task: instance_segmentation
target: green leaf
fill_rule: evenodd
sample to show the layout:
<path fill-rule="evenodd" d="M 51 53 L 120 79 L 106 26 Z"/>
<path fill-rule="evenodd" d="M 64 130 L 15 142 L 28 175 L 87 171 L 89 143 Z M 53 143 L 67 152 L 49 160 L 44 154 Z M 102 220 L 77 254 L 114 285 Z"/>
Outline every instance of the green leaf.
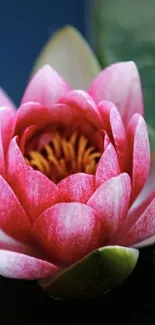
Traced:
<path fill-rule="evenodd" d="M 73 27 L 68 25 L 63 28 L 57 31 L 53 36 L 47 43 L 41 52 L 35 63 L 32 73 L 33 74 L 46 64 L 50 65 L 65 79 L 72 88 L 77 89 L 87 89 L 92 81 L 97 75 L 100 72 L 101 68 L 94 53 L 89 45 L 78 31 Z"/>
<path fill-rule="evenodd" d="M 132 0 L 128 1 L 120 0 L 107 0 L 103 1 L 99 0 L 92 0 L 91 14 L 92 20 L 92 43 L 102 66 L 108 65 L 118 61 L 129 61 L 133 60 L 137 65 L 141 76 L 145 107 L 146 117 L 147 122 L 153 127 L 155 128 L 154 89 L 155 89 L 155 19 L 154 15 L 155 9 L 155 0 Z"/>
<path fill-rule="evenodd" d="M 121 284 L 130 275 L 134 268 L 137 262 L 139 254 L 139 251 L 135 249 L 118 246 L 107 246 L 102 248 L 101 248 L 94 251 L 83 259 L 73 265 L 69 268 L 62 271 L 58 274 L 54 276 L 42 280 L 41 279 L 39 283 L 42 288 L 49 293 L 51 297 L 60 298 L 60 299 L 69 298 L 88 298 L 100 295 L 105 293 L 109 291 L 113 288 Z"/>

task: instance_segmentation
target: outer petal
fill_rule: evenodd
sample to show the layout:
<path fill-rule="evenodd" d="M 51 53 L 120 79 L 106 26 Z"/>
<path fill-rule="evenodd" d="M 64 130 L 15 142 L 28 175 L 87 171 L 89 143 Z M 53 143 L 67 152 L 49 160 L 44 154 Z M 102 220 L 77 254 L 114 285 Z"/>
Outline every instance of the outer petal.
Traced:
<path fill-rule="evenodd" d="M 121 230 L 118 235 L 118 240 L 123 237 L 128 233 L 130 229 L 136 222 L 148 206 L 154 198 L 155 196 L 155 173 L 153 172 L 151 172 L 146 183 L 144 187 L 136 199 L 133 203 L 130 208 L 125 222 Z M 147 245 L 149 245 L 149 241 L 147 239 Z M 152 240 L 155 241 L 153 240 L 155 239 L 151 239 L 150 243 L 151 245 Z M 145 247 L 145 242 L 144 245 Z"/>
<path fill-rule="evenodd" d="M 150 165 L 150 148 L 148 135 L 147 128 L 146 124 L 142 116 L 138 114 L 135 114 L 130 121 L 128 128 L 129 153 L 129 157 L 130 155 L 133 166 L 132 164 L 132 184 L 133 188 L 132 195 L 132 200 L 134 200 L 138 194 L 139 194 L 143 187 L 145 183 L 148 176 Z"/>
<path fill-rule="evenodd" d="M 100 159 L 96 170 L 96 174 L 95 178 L 96 178 L 95 186 L 97 187 L 99 186 L 110 178 L 111 178 L 120 174 L 120 169 L 117 155 L 115 150 L 112 144 L 110 143 L 102 155 Z"/>
<path fill-rule="evenodd" d="M 16 108 L 14 104 L 10 98 L 8 96 L 5 91 L 1 88 L 0 89 L 0 107 L 4 107 L 11 108 L 14 112 L 16 109 Z"/>
<path fill-rule="evenodd" d="M 59 190 L 61 194 L 61 197 L 67 202 L 73 202 L 71 201 L 77 202 L 86 203 L 90 197 L 93 193 L 95 189 L 95 178 L 93 175 L 89 175 L 84 173 L 78 173 L 67 177 L 61 181 L 58 185 Z"/>
<path fill-rule="evenodd" d="M 155 220 L 154 216 L 155 208 L 155 197 L 145 210 L 140 217 L 127 234 L 121 241 L 122 244 L 129 246 L 142 241 L 154 235 L 155 233 Z"/>
<path fill-rule="evenodd" d="M 126 133 L 121 117 L 117 109 L 112 102 L 104 101 L 102 101 L 98 106 L 99 111 L 102 119 L 102 124 L 105 130 L 106 130 L 114 144 L 118 155 L 119 163 L 121 167 L 122 172 L 125 171 L 125 168 L 127 164 L 127 155 L 128 145 Z"/>
<path fill-rule="evenodd" d="M 102 71 L 94 81 L 87 92 L 92 96 L 96 103 L 98 103 L 103 100 L 108 100 L 113 102 L 119 110 L 120 114 L 125 125 L 127 125 L 130 119 L 135 112 L 139 113 L 143 115 L 144 113 L 143 104 L 143 100 L 141 86 L 139 75 L 137 68 L 134 62 L 122 62 L 116 63 L 111 65 Z"/>
<path fill-rule="evenodd" d="M 101 125 L 100 120 L 100 116 L 97 109 L 96 105 L 92 98 L 84 91 L 80 90 L 73 90 L 69 92 L 61 99 L 61 102 L 68 105 L 74 107 L 72 108 L 76 107 L 81 110 L 85 111 L 85 114 L 88 120 L 90 120 L 93 125 L 97 127 L 100 127 Z"/>
<path fill-rule="evenodd" d="M 58 189 L 56 185 L 45 176 L 39 172 L 34 170 L 30 170 L 28 171 L 24 171 L 19 174 L 17 179 L 15 183 L 12 185 L 14 190 L 26 212 L 29 217 L 30 221 L 33 223 L 42 212 L 49 207 L 60 201 L 60 197 Z"/>
<path fill-rule="evenodd" d="M 127 218 L 122 229 L 121 236 L 129 231 L 129 230 L 136 222 L 147 207 L 151 202 L 155 196 L 155 175 L 150 175 L 143 189 L 140 193 L 139 195 L 131 206 L 130 210 L 129 210 Z"/>
<path fill-rule="evenodd" d="M 34 280 L 43 278 L 52 274 L 58 271 L 58 268 L 54 265 L 50 263 L 40 259 L 34 258 L 34 257 L 15 252 L 13 252 L 5 250 L 0 250 L 0 275 L 11 278 L 27 280 Z"/>
<path fill-rule="evenodd" d="M 0 176 L 1 174 L 4 178 L 5 176 L 5 170 L 6 172 L 5 167 L 4 152 L 4 150 L 2 140 L 1 129 L 1 125 L 0 127 Z"/>
<path fill-rule="evenodd" d="M 6 152 L 8 147 L 8 145 L 13 135 L 15 123 L 15 119 L 16 119 L 15 113 L 10 106 L 6 107 L 0 107 L 0 124 L 2 135 L 2 141 L 4 148 L 4 152 Z"/>
<path fill-rule="evenodd" d="M 12 190 L 4 179 L 0 176 L 0 228 L 7 232 L 10 235 L 20 240 L 24 241 L 28 239 L 29 239 L 30 229 L 30 224 L 26 214 Z"/>
<path fill-rule="evenodd" d="M 70 88 L 67 84 L 57 73 L 57 72 L 48 65 L 46 65 L 42 68 L 34 75 L 29 83 L 27 88 L 22 99 L 22 103 L 28 102 L 31 101 L 37 102 L 47 107 L 49 107 L 58 102 L 58 101 L 64 94 L 70 90 Z"/>
<path fill-rule="evenodd" d="M 10 185 L 11 183 L 11 185 L 15 184 L 18 174 L 22 171 L 30 169 L 30 167 L 26 164 L 23 156 L 18 146 L 17 141 L 17 137 L 14 137 L 11 141 L 8 150 L 6 162 L 7 172 L 7 179 Z"/>
<path fill-rule="evenodd" d="M 101 214 L 103 224 L 105 225 L 107 237 L 106 239 L 114 241 L 114 237 L 117 233 L 122 225 L 126 217 L 129 205 L 131 190 L 130 177 L 125 173 L 110 179 L 101 185 L 94 193 L 90 198 L 87 203 L 91 207 Z"/>
<path fill-rule="evenodd" d="M 81 203 L 77 203 L 60 203 L 46 210 L 35 223 L 33 227 L 33 230 L 35 237 L 43 246 L 52 257 L 61 262 L 68 263 L 72 263 L 78 260 L 93 250 L 101 245 L 101 236 L 102 232 L 101 217 L 96 211 L 89 207 Z"/>
<path fill-rule="evenodd" d="M 40 246 L 38 250 L 36 247 L 27 245 L 20 242 L 11 237 L 1 230 L 0 231 L 0 249 L 3 250 L 7 250 L 24 254 L 35 257 L 39 258 L 43 258 L 44 255 L 45 257 L 45 253 L 41 251 Z"/>

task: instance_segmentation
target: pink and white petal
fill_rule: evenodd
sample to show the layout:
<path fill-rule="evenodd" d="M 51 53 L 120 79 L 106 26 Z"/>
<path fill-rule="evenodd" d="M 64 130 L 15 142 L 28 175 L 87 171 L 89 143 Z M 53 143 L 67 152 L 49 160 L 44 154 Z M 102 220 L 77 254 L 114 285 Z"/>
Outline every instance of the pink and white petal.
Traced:
<path fill-rule="evenodd" d="M 24 244 L 21 242 L 11 237 L 7 234 L 4 231 L 0 230 L 0 249 L 5 250 L 7 250 L 15 252 L 21 253 L 32 256 L 35 257 L 33 256 L 40 258 L 44 256 L 44 255 L 41 251 L 40 247 L 37 249 L 36 247 Z"/>
<path fill-rule="evenodd" d="M 11 186 L 15 185 L 16 184 L 16 180 L 18 176 L 19 173 L 25 170 L 32 168 L 27 165 L 20 149 L 17 143 L 17 137 L 14 137 L 11 141 L 9 146 L 7 155 L 6 160 L 6 166 L 7 172 L 6 170 L 7 176 L 7 180 Z"/>
<path fill-rule="evenodd" d="M 154 198 L 142 214 L 137 221 L 131 228 L 124 238 L 120 241 L 120 244 L 130 246 L 145 240 L 146 239 L 153 236 L 155 233 L 155 220 L 154 216 L 155 206 L 155 198 Z"/>
<path fill-rule="evenodd" d="M 128 127 L 128 131 L 129 153 L 130 158 L 131 156 L 132 164 L 132 188 L 133 186 L 132 195 L 132 201 L 135 199 L 142 189 L 147 179 L 149 173 L 150 163 L 150 147 L 148 133 L 146 124 L 142 116 L 138 114 L 135 114 L 130 121 Z"/>
<path fill-rule="evenodd" d="M 87 119 L 85 110 L 81 110 L 77 107 L 70 106 L 62 103 L 57 104 L 49 108 L 44 107 L 37 103 L 29 102 L 22 105 L 19 109 L 17 113 L 17 117 L 15 133 L 21 135 L 26 128 L 33 125 L 40 129 L 50 124 L 54 126 L 62 127 L 68 130 L 69 134 L 75 130 L 76 128 L 84 134 L 91 137 L 92 131 L 94 134 L 94 142 L 98 144 L 99 147 L 102 147 L 103 139 L 103 135 L 100 129 L 94 129 L 89 120 Z M 72 125 L 72 130 L 71 128 Z"/>
<path fill-rule="evenodd" d="M 119 111 L 125 125 L 126 127 L 128 123 L 133 114 L 138 113 L 144 116 L 143 99 L 141 85 L 139 74 L 138 70 L 134 62 L 130 61 L 128 62 L 121 62 L 113 64 L 103 70 L 97 77 L 93 82 L 88 91 L 88 92 L 92 97 L 96 103 L 98 103 L 103 100 L 107 100 L 111 101 L 115 104 Z"/>
<path fill-rule="evenodd" d="M 29 83 L 27 87 L 21 102 L 21 104 L 32 101 L 37 102 L 47 107 L 50 107 L 59 101 L 60 98 L 71 89 L 70 88 L 69 86 L 53 68 L 48 65 L 46 65 L 38 71 L 32 78 Z"/>
<path fill-rule="evenodd" d="M 6 107 L 12 109 L 14 111 L 16 111 L 16 109 L 15 105 L 12 101 L 8 96 L 5 91 L 1 88 L 0 89 L 0 107 Z"/>
<path fill-rule="evenodd" d="M 151 172 L 146 182 L 144 187 L 136 199 L 131 206 L 125 223 L 123 229 L 122 228 L 123 233 L 127 233 L 129 230 L 134 224 L 138 219 L 147 207 L 151 202 L 155 196 L 155 173 L 153 172 Z"/>
<path fill-rule="evenodd" d="M 72 203 L 59 203 L 52 207 L 46 210 L 37 220 L 33 226 L 33 233 L 35 237 L 47 252 L 55 259 L 63 263 L 71 263 L 75 262 L 96 248 L 100 247 L 102 239 L 104 236 L 101 220 L 101 216 L 95 210 L 88 206 L 81 203 L 74 202 Z"/>
<path fill-rule="evenodd" d="M 113 139 L 111 127 L 110 122 L 110 112 L 112 108 L 114 105 L 111 101 L 107 101 L 106 100 L 99 102 L 99 103 L 97 107 L 98 110 L 100 114 L 101 122 L 103 128 L 107 133 L 111 140 L 112 141 Z"/>
<path fill-rule="evenodd" d="M 17 113 L 16 131 L 16 134 L 20 134 L 22 133 L 24 129 L 31 125 L 35 125 L 39 128 L 49 125 L 50 122 L 53 126 L 56 125 L 62 125 L 67 126 L 81 122 L 82 123 L 84 116 L 79 109 L 75 108 L 72 107 L 65 104 L 57 104 L 53 106 L 49 107 L 51 108 L 44 107 L 38 103 L 30 102 L 21 105 Z"/>
<path fill-rule="evenodd" d="M 35 125 L 31 125 L 29 126 L 28 126 L 22 134 L 19 140 L 19 144 L 18 144 L 20 149 L 22 153 L 24 153 L 25 145 L 32 137 L 37 131 L 38 130 L 36 126 Z"/>
<path fill-rule="evenodd" d="M 122 173 L 124 171 L 127 164 L 127 155 L 128 143 L 125 129 L 120 115 L 119 112 L 113 103 L 106 101 L 102 101 L 104 102 L 99 103 L 98 108 L 101 116 L 103 128 L 107 131 L 109 136 L 113 142 L 115 146 L 118 156 L 119 162 L 121 169 Z"/>
<path fill-rule="evenodd" d="M 69 202 L 73 202 L 71 201 L 77 202 L 86 203 L 90 197 L 93 193 L 95 189 L 95 178 L 93 175 L 89 175 L 84 173 L 78 173 L 67 177 L 60 182 L 59 181 L 58 188 L 61 194 L 61 197 L 64 201 Z"/>
<path fill-rule="evenodd" d="M 0 225 L 0 229 L 4 230 L 6 233 L 15 238 L 24 242 L 30 239 L 30 228 L 31 226 L 27 216 L 18 199 L 6 181 L 0 175 Z"/>
<path fill-rule="evenodd" d="M 132 247 L 139 249 L 140 248 L 151 246 L 155 244 L 155 235 L 152 236 L 144 240 L 132 245 Z"/>
<path fill-rule="evenodd" d="M 30 256 L 19 253 L 0 249 L 0 275 L 9 278 L 28 280 L 37 280 L 48 276 L 55 273 L 59 270 L 57 266 L 44 260 L 43 260 Z"/>
<path fill-rule="evenodd" d="M 6 170 L 5 165 L 4 150 L 2 142 L 1 129 L 1 124 L 0 127 L 0 175 L 4 177 L 5 179 L 5 174 Z"/>
<path fill-rule="evenodd" d="M 110 123 L 113 137 L 115 145 L 116 150 L 118 155 L 119 162 L 121 169 L 122 172 L 125 171 L 125 168 L 128 162 L 127 159 L 128 148 L 128 144 L 126 132 L 120 115 L 119 112 L 114 105 L 113 106 L 110 112 Z"/>
<path fill-rule="evenodd" d="M 110 139 L 107 133 L 104 131 L 104 151 L 105 151 L 110 143 Z"/>
<path fill-rule="evenodd" d="M 112 178 L 108 180 L 101 185 L 97 189 L 90 198 L 87 203 L 90 206 L 99 213 L 102 217 L 102 222 L 106 228 L 107 240 L 114 240 L 114 238 L 124 222 L 128 211 L 130 199 L 131 191 L 131 184 L 129 174 L 124 173 Z"/>
<path fill-rule="evenodd" d="M 101 125 L 100 116 L 97 109 L 95 102 L 93 100 L 89 95 L 89 94 L 82 90 L 73 90 L 69 92 L 62 98 L 61 97 L 61 102 L 67 105 L 78 108 L 80 110 L 84 111 L 85 115 L 89 121 L 93 124 L 94 127 L 100 127 Z"/>
<path fill-rule="evenodd" d="M 28 102 L 23 104 L 19 107 L 19 108 L 16 115 L 17 115 L 16 121 L 15 132 L 16 134 L 20 134 L 28 127 L 32 125 L 41 126 L 48 123 L 50 114 L 48 109 L 39 103 L 33 102 Z"/>
<path fill-rule="evenodd" d="M 100 159 L 96 170 L 95 181 L 95 186 L 96 188 L 106 181 L 110 178 L 114 177 L 120 174 L 120 169 L 117 154 L 112 144 L 110 143 L 102 155 Z"/>
<path fill-rule="evenodd" d="M 14 191 L 19 199 L 19 200 L 21 204 L 25 210 L 29 218 L 31 223 L 35 222 L 35 221 L 43 211 L 55 204 L 55 203 L 60 202 L 61 197 L 60 196 L 59 191 L 56 185 L 44 175 L 41 173 L 32 169 L 33 170 L 29 170 L 21 172 L 18 176 L 15 183 L 12 186 Z"/>
<path fill-rule="evenodd" d="M 9 143 L 13 135 L 16 120 L 16 116 L 14 111 L 10 107 L 6 107 L 2 106 L 4 107 L 0 107 L 0 123 L 2 135 L 2 141 L 4 149 L 5 154 L 8 148 Z"/>

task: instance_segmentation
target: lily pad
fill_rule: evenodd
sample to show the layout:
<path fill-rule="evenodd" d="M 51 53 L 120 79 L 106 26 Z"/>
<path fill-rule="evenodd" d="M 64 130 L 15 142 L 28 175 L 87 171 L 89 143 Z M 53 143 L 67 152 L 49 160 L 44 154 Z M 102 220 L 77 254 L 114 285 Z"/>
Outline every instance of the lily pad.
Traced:
<path fill-rule="evenodd" d="M 60 299 L 71 298 L 88 298 L 97 296 L 106 293 L 115 287 L 121 284 L 131 274 L 134 269 L 138 259 L 139 251 L 133 248 L 129 248 L 118 246 L 107 246 L 102 248 L 101 248 L 94 251 L 90 254 L 70 267 L 53 276 L 39 281 L 40 286 L 52 297 Z"/>
<path fill-rule="evenodd" d="M 81 33 L 76 30 L 76 28 L 67 25 L 63 28 L 57 31 L 47 43 L 42 50 L 37 59 L 34 65 L 32 73 L 33 74 L 46 64 L 48 64 L 54 68 L 68 83 L 72 88 L 77 89 L 87 89 L 92 81 L 97 75 L 101 69 L 97 59 L 89 45 L 83 37 Z"/>

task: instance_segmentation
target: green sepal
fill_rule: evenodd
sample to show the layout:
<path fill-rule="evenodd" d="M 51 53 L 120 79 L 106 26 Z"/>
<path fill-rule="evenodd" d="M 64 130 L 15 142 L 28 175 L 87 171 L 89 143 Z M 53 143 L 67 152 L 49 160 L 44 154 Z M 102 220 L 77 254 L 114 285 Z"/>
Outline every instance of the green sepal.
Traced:
<path fill-rule="evenodd" d="M 39 281 L 40 286 L 46 291 L 47 291 L 52 298 L 62 299 L 71 298 L 89 298 L 97 296 L 104 294 L 123 283 L 123 281 L 127 279 L 134 269 L 138 259 L 139 251 L 135 249 L 119 246 L 105 246 L 94 251 L 81 260 L 76 263 L 70 267 L 66 269 L 61 271 L 54 276 Z"/>

